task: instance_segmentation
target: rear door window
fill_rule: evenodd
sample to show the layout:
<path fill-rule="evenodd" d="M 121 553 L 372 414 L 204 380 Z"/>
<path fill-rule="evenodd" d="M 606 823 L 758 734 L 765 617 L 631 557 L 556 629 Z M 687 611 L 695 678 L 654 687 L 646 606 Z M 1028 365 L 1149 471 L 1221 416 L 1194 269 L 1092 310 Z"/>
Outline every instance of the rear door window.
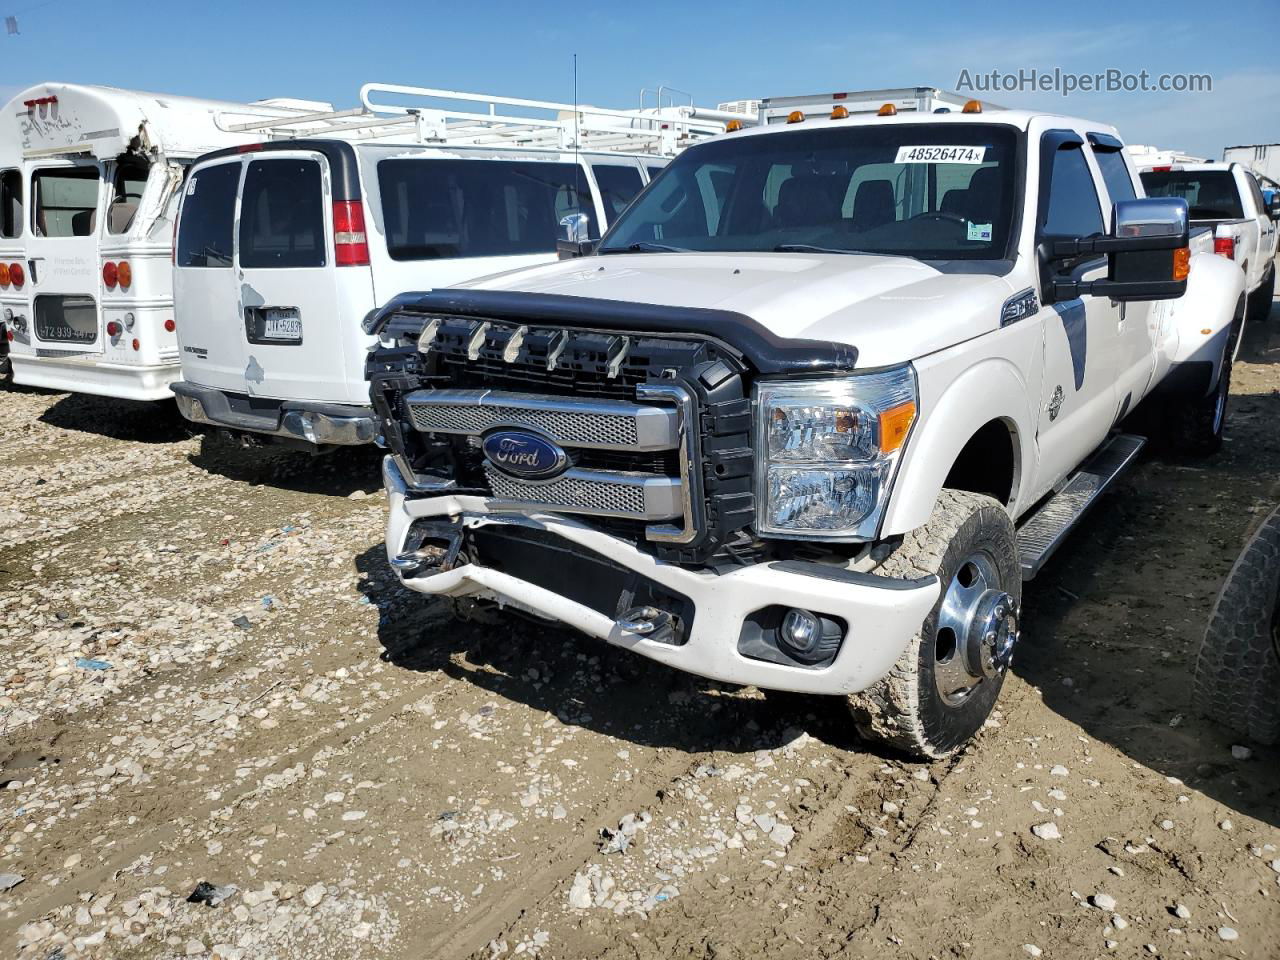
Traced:
<path fill-rule="evenodd" d="M 317 160 L 282 158 L 251 161 L 245 177 L 241 209 L 239 240 L 239 263 L 242 268 L 294 268 L 323 267 L 326 262 L 326 236 L 323 206 L 324 198 L 321 166 Z"/>
<path fill-rule="evenodd" d="M 97 167 L 78 167 L 74 168 L 41 170 L 35 172 L 32 179 L 34 200 L 34 232 L 39 236 L 54 238 L 81 237 L 94 235 L 96 228 L 100 175 Z"/>
<path fill-rule="evenodd" d="M 598 186 L 606 213 L 611 219 L 621 213 L 631 202 L 643 187 L 639 168 L 632 166 L 596 164 L 591 167 Z"/>
<path fill-rule="evenodd" d="M 1136 189 L 1125 162 L 1122 152 L 1117 150 L 1095 150 L 1094 154 L 1112 203 L 1136 198 Z"/>
<path fill-rule="evenodd" d="M 242 164 L 237 161 L 200 168 L 191 174 L 185 186 L 175 261 L 179 267 L 231 268 L 233 260 L 233 231 L 236 200 Z"/>
<path fill-rule="evenodd" d="M 548 253 L 555 252 L 559 219 L 572 213 L 585 213 L 589 221 L 589 236 L 599 236 L 593 203 L 584 170 L 576 164 L 527 161 L 396 158 L 378 163 L 378 180 L 389 256 L 398 261 Z"/>
<path fill-rule="evenodd" d="M 150 170 L 150 165 L 147 161 L 134 157 L 121 157 L 117 162 L 113 185 L 112 199 L 108 207 L 108 232 L 112 234 L 122 234 L 128 232 L 136 216 L 146 185 Z"/>
<path fill-rule="evenodd" d="M 0 170 L 0 237 L 8 239 L 21 237 L 23 217 L 23 206 L 22 175 L 18 169 Z"/>

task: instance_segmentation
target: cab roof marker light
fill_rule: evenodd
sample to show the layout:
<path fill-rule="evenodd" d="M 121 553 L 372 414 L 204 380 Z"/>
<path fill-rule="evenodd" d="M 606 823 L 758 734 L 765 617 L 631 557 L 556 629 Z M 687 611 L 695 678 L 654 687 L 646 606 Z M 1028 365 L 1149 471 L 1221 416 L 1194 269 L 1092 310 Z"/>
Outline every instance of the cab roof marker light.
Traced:
<path fill-rule="evenodd" d="M 727 122 L 726 127 L 726 132 L 735 132 L 743 129 L 743 125 L 742 121 L 734 119 Z"/>
<path fill-rule="evenodd" d="M 799 123 L 804 121 L 805 117 L 803 111 L 799 110 L 790 111 L 786 122 L 789 124 Z"/>
<path fill-rule="evenodd" d="M 895 105 L 891 103 L 886 103 L 881 106 L 877 112 L 877 116 L 896 116 L 897 112 L 897 109 Z"/>
<path fill-rule="evenodd" d="M 974 99 L 966 101 L 962 109 L 962 113 L 967 114 L 979 114 L 983 112 L 981 101 Z"/>
<path fill-rule="evenodd" d="M 848 109 L 842 105 L 838 105 L 831 111 L 830 119 L 835 120 L 839 120 L 848 118 L 850 114 Z"/>

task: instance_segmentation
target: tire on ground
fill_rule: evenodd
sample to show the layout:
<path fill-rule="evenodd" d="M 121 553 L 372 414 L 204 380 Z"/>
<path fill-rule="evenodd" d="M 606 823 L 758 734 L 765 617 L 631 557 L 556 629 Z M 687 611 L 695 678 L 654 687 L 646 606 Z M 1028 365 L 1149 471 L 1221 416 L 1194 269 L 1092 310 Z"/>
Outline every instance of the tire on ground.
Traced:
<path fill-rule="evenodd" d="M 1004 674 L 983 681 L 957 706 L 948 705 L 939 694 L 934 678 L 936 627 L 946 588 L 962 563 L 977 551 L 985 551 L 998 567 L 1001 588 L 1021 604 L 1022 583 L 1013 524 L 1005 508 L 992 497 L 961 491 L 943 489 L 928 523 L 906 535 L 901 545 L 876 571 L 880 575 L 909 578 L 937 575 L 941 586 L 938 601 L 889 674 L 872 688 L 847 697 L 857 728 L 864 738 L 880 741 L 916 757 L 942 759 L 962 748 L 985 723 L 1003 686 Z"/>
<path fill-rule="evenodd" d="M 1259 322 L 1267 320 L 1272 310 L 1275 288 L 1276 272 L 1273 265 L 1268 276 L 1248 299 L 1247 313 L 1250 322 Z"/>
<path fill-rule="evenodd" d="M 1194 701 L 1197 711 L 1236 733 L 1270 746 L 1280 741 L 1280 595 L 1280 508 L 1273 512 L 1250 539 L 1233 566 L 1216 599 L 1196 661 L 1194 685 Z"/>
<path fill-rule="evenodd" d="M 1162 429 L 1162 444 L 1171 454 L 1198 457 L 1209 457 L 1220 450 L 1227 416 L 1232 366 L 1230 341 L 1224 347 L 1219 377 L 1215 388 L 1206 396 L 1184 396 L 1171 399 L 1164 411 Z"/>

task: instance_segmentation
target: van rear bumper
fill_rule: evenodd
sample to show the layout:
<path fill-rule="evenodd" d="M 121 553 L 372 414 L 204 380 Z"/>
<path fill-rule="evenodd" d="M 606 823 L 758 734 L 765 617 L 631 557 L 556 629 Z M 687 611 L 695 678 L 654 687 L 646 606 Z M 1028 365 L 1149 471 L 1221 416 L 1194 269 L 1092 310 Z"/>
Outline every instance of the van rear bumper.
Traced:
<path fill-rule="evenodd" d="M 251 397 L 179 380 L 171 385 L 181 414 L 192 422 L 233 431 L 258 434 L 305 446 L 320 447 L 372 443 L 377 435 L 378 420 L 372 408 L 364 406 L 288 400 L 283 401 Z"/>

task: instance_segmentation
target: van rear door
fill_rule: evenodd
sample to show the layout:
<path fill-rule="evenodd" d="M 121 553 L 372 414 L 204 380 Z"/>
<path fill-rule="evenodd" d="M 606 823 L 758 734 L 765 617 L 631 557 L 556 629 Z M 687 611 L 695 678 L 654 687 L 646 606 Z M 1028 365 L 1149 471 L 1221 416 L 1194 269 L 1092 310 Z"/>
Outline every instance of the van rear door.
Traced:
<path fill-rule="evenodd" d="M 38 351 L 63 354 L 102 354 L 104 349 L 105 332 L 101 328 L 98 240 L 102 208 L 101 167 L 90 160 L 56 160 L 32 169 L 32 218 L 30 235 L 26 245 L 32 302 L 34 344 Z"/>
<path fill-rule="evenodd" d="M 174 286 L 175 314 L 183 375 L 187 382 L 244 393 L 245 343 L 239 329 L 238 288 L 234 273 L 234 241 L 239 189 L 243 171 L 243 161 L 239 157 L 197 165 L 190 174 L 183 190 L 175 252 Z"/>
<path fill-rule="evenodd" d="M 341 198 L 334 203 L 329 159 L 317 151 L 266 151 L 248 160 L 242 186 L 236 250 L 241 336 L 245 344 L 244 390 L 261 398 L 367 404 L 367 386 L 363 383 L 360 320 L 372 306 L 372 281 L 360 202 Z"/>

